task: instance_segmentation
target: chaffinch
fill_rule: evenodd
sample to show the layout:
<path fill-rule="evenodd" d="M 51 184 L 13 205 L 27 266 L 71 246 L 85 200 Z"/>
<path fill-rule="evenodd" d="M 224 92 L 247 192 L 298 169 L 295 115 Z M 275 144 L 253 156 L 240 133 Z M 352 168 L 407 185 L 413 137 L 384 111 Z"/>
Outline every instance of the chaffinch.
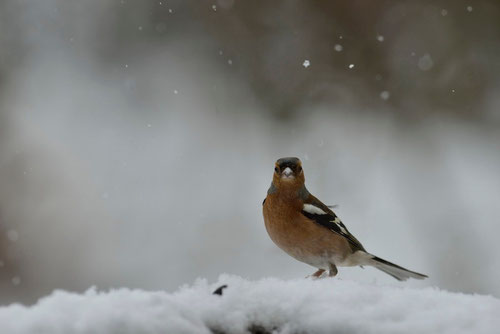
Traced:
<path fill-rule="evenodd" d="M 263 203 L 263 214 L 266 228 L 269 235 L 276 245 L 295 259 L 308 264 L 319 269 L 311 275 L 317 279 L 327 270 L 329 270 L 329 277 L 337 275 L 337 266 L 372 266 L 401 281 L 407 280 L 408 278 L 423 279 L 427 276 L 404 268 L 368 253 L 359 241 L 348 231 L 346 227 L 331 209 L 311 194 L 305 186 L 305 179 L 301 161 L 293 156 L 277 160 L 274 171 L 273 180 Z"/>

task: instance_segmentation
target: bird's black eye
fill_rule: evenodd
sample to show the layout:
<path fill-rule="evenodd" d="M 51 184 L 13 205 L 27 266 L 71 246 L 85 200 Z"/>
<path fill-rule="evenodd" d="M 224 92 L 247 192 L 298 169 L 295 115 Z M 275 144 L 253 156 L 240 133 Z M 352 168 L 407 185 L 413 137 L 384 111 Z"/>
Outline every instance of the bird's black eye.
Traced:
<path fill-rule="evenodd" d="M 302 171 L 302 167 L 298 166 L 297 171 L 300 172 Z"/>
<path fill-rule="evenodd" d="M 276 168 L 274 169 L 276 173 L 279 173 L 279 171 L 278 167 L 274 167 Z"/>

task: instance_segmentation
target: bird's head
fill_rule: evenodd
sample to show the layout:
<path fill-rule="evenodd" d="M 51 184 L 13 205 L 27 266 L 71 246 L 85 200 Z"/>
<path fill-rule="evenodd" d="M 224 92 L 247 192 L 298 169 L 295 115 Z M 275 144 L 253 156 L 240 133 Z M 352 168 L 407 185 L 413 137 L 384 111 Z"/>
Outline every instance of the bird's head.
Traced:
<path fill-rule="evenodd" d="M 273 183 L 275 187 L 280 188 L 285 187 L 291 189 L 295 188 L 300 189 L 304 184 L 305 180 L 301 160 L 295 157 L 284 157 L 286 158 L 281 158 L 276 161 L 275 166 L 273 178 Z"/>

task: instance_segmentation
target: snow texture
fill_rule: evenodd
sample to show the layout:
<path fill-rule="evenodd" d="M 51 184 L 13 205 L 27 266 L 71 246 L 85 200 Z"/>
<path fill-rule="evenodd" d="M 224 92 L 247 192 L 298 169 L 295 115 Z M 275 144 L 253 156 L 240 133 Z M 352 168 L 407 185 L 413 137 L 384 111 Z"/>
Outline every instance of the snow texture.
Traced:
<path fill-rule="evenodd" d="M 452 293 L 433 288 L 418 289 L 393 287 L 332 279 L 313 280 L 301 279 L 286 281 L 270 278 L 257 281 L 248 281 L 238 277 L 223 275 L 216 284 L 209 284 L 204 280 L 199 280 L 192 286 L 186 286 L 173 293 L 123 289 L 101 292 L 92 288 L 82 294 L 56 291 L 29 307 L 16 304 L 0 308 L 0 333 L 18 334 L 33 333 L 119 333 L 123 334 L 168 333 L 246 333 L 250 331 L 264 333 L 466 333 L 494 333 L 500 326 L 500 300 L 490 296 Z M 224 284 L 228 285 L 222 296 L 211 294 L 217 287 Z"/>

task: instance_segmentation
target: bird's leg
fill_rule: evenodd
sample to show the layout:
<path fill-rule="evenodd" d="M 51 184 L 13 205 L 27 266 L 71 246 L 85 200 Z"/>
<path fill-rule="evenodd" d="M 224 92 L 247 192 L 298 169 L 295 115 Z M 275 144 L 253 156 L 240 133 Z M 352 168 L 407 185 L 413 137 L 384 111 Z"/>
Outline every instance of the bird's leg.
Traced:
<path fill-rule="evenodd" d="M 329 264 L 329 277 L 334 277 L 336 276 L 338 272 L 337 267 L 333 264 Z"/>
<path fill-rule="evenodd" d="M 305 278 L 311 277 L 315 279 L 320 278 L 320 277 L 325 271 L 324 269 L 320 269 L 318 270 L 314 273 L 309 276 L 308 276 Z"/>

